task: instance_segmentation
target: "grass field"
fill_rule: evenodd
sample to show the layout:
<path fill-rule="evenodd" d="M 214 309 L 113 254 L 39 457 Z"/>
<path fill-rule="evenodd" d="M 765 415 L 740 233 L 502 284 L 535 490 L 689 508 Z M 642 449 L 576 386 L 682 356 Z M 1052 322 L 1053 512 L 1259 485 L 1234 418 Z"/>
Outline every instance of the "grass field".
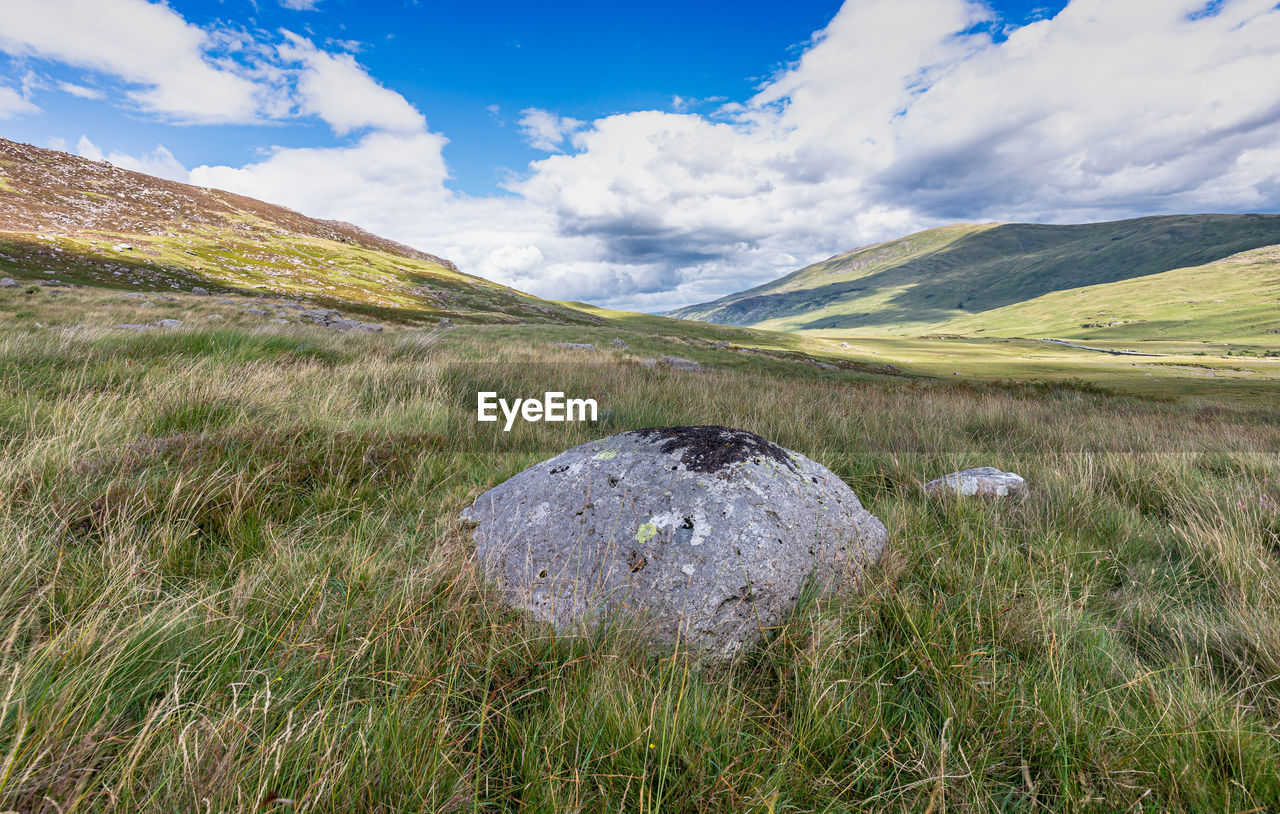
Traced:
<path fill-rule="evenodd" d="M 103 326 L 136 320 L 137 304 L 109 291 L 0 291 L 0 809 L 31 811 L 510 811 L 711 812 L 1280 810 L 1280 402 L 1219 390 L 1118 395 L 1053 374 L 1000 385 L 977 374 L 923 378 L 897 349 L 718 327 L 595 312 L 605 326 L 478 325 L 357 335 L 273 322 L 203 298 L 180 297 L 150 310 L 185 321 L 179 331 L 116 331 Z M 628 428 L 711 422 L 749 429 L 822 462 L 844 479 L 890 530 L 892 548 L 859 595 L 808 601 L 740 662 L 701 669 L 679 653 L 649 653 L 626 634 L 562 637 L 506 609 L 477 573 L 458 512 L 482 491 L 567 446 Z M 597 425 L 519 424 L 510 434 L 473 421 L 476 390 L 512 397 L 557 390 L 600 400 Z M 991 464 L 1026 475 L 1033 495 L 1023 503 L 987 504 L 926 498 L 918 483 L 959 467 Z M 663 352 L 700 360 L 707 369 L 691 374 L 638 363 Z M 634 350 L 589 353 L 552 347 L 555 341 L 606 342 L 622 336 Z M 1143 376 L 1115 367 L 1114 390 L 1138 394 Z M 856 366 L 824 370 L 804 353 Z"/>

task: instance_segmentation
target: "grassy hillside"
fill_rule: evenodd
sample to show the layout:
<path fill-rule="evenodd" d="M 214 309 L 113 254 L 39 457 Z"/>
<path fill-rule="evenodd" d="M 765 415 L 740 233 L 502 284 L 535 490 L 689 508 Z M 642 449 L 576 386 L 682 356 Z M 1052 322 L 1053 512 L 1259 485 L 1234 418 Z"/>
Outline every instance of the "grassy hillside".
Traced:
<path fill-rule="evenodd" d="M 1186 215 L 1067 226 L 1028 224 L 958 225 L 934 229 L 840 255 L 751 290 L 673 312 L 678 317 L 786 330 L 839 330 L 863 333 L 921 333 L 973 315 L 980 315 L 1035 300 L 1053 292 L 1134 280 L 1181 268 L 1203 265 L 1241 252 L 1280 243 L 1280 215 Z M 1198 315 L 1227 314 L 1229 304 L 1212 310 L 1213 286 L 1208 275 L 1198 281 L 1210 286 L 1196 293 L 1206 301 Z M 1248 314 L 1264 310 L 1260 299 L 1249 301 Z M 1223 266 L 1217 272 L 1228 275 L 1238 268 Z"/>
<path fill-rule="evenodd" d="M 103 328 L 139 305 L 117 291 L 27 286 L 0 292 L 0 665 L 0 809 L 27 811 L 607 811 L 1280 810 L 1280 511 L 1280 399 L 1244 406 L 1210 398 L 1178 403 L 1112 396 L 1084 385 L 999 386 L 820 367 L 797 354 L 826 340 L 693 324 L 683 336 L 652 316 L 601 326 L 472 324 L 435 332 L 403 327 L 365 335 L 271 322 L 202 296 L 157 301 L 185 321 L 173 332 Z M 505 608 L 477 571 L 458 511 L 490 486 L 573 444 L 628 428 L 713 422 L 752 430 L 830 466 L 888 526 L 893 544 L 864 592 L 833 601 L 808 601 L 739 662 L 698 670 L 682 655 L 644 651 L 624 629 L 592 637 L 560 636 Z M 478 388 L 509 398 L 553 389 L 600 400 L 598 424 L 520 424 L 510 433 L 473 421 Z M 1026 503 L 988 505 L 927 498 L 919 482 L 958 467 L 987 464 L 1022 472 L 1033 490 Z M 662 352 L 698 359 L 707 369 L 692 374 L 639 363 Z M 604 346 L 620 337 L 634 350 L 586 352 L 554 346 L 565 339 Z M 771 335 L 780 343 L 766 354 L 735 347 Z"/>
<path fill-rule="evenodd" d="M 212 291 L 280 295 L 396 321 L 434 321 L 441 317 L 471 321 L 587 322 L 579 312 L 458 271 L 451 262 L 371 234 L 350 224 L 309 218 L 291 210 L 229 193 L 172 182 L 71 155 L 0 139 L 0 274 L 23 282 L 59 280 L 65 283 L 164 292 L 202 287 Z"/>
<path fill-rule="evenodd" d="M 942 331 L 973 335 L 980 333 L 1009 336 L 1046 336 L 1108 341 L 1144 341 L 1216 339 L 1228 336 L 1239 343 L 1280 346 L 1280 246 L 1270 246 L 1233 255 L 1211 263 L 1118 282 L 1055 292 L 1024 302 L 950 320 L 937 328 Z"/>

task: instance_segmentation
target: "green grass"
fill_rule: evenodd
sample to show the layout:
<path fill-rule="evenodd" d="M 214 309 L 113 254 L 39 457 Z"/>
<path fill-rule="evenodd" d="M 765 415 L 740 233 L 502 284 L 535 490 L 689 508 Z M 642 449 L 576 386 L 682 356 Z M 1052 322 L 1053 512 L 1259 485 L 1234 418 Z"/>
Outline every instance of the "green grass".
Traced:
<path fill-rule="evenodd" d="M 1027 335 L 1051 311 L 1060 305 L 1087 317 L 1066 326 L 1076 331 L 1082 322 L 1109 321 L 1115 311 L 1132 311 L 1135 298 L 1168 285 L 1185 288 L 1181 298 L 1199 300 L 1196 308 L 1179 308 L 1179 301 L 1162 298 L 1165 309 L 1136 311 L 1156 322 L 1143 330 L 1163 334 L 1168 322 L 1193 321 L 1209 340 L 1259 333 L 1275 324 L 1275 297 L 1249 291 L 1250 282 L 1275 279 L 1274 249 L 1266 269 L 1214 265 L 1200 273 L 1161 278 L 1162 273 L 1202 265 L 1241 252 L 1280 244 L 1280 215 L 1180 215 L 1067 226 L 1032 224 L 963 224 L 933 229 L 839 255 L 752 289 L 674 312 L 676 316 L 781 330 L 835 330 L 879 335 L 961 332 L 994 326 Z M 1089 290 L 1091 299 L 1076 303 L 1052 292 Z M 1224 299 L 1219 292 L 1220 281 L 1233 291 L 1233 299 Z"/>
<path fill-rule="evenodd" d="M 683 335 L 640 316 L 597 327 L 470 325 L 448 331 L 392 330 L 374 336 L 268 324 L 233 313 L 218 327 L 138 334 L 102 329 L 133 302 L 88 289 L 0 295 L 0 558 L 0 808 L 21 810 L 612 811 L 1275 810 L 1280 807 L 1280 472 L 1278 403 L 1202 397 L 1166 402 L 1048 381 L 1005 385 L 819 369 L 798 354 L 836 346 L 827 340 L 691 324 Z M 712 422 L 753 430 L 830 466 L 889 527 L 893 546 L 860 594 L 805 602 L 762 644 L 732 664 L 701 669 L 679 653 L 648 652 L 625 633 L 563 637 L 505 608 L 477 571 L 458 512 L 484 490 L 565 447 L 626 428 Z M 555 389 L 600 400 L 597 425 L 518 425 L 510 434 L 473 421 L 476 389 L 511 397 Z M 918 483 L 957 467 L 985 463 L 1022 472 L 1033 488 L 1026 503 L 987 504 L 926 498 Z M 661 353 L 698 358 L 708 369 L 695 374 L 641 366 L 640 357 Z M 606 342 L 622 336 L 634 351 L 555 349 L 556 341 Z M 162 306 L 195 317 L 211 298 L 182 298 Z M 715 346 L 761 343 L 768 355 Z"/>
<path fill-rule="evenodd" d="M 937 327 L 940 332 L 1010 336 L 1054 337 L 1123 342 L 1224 340 L 1280 350 L 1280 250 L 1276 246 L 1242 253 L 1211 264 L 1173 270 L 1123 281 L 1052 293 L 1021 303 L 954 319 Z"/>

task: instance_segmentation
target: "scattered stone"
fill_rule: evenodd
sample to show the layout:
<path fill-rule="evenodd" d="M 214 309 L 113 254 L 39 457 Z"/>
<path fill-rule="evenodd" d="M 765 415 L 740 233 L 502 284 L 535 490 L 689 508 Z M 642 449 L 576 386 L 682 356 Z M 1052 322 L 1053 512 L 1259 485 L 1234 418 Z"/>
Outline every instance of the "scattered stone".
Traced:
<path fill-rule="evenodd" d="M 271 312 L 264 309 L 260 309 L 255 307 L 249 307 L 244 309 L 245 313 L 249 314 L 265 316 L 270 315 Z"/>
<path fill-rule="evenodd" d="M 206 289 L 198 286 L 191 289 L 191 294 L 197 296 L 209 296 L 210 292 Z"/>
<path fill-rule="evenodd" d="M 221 314 L 208 314 L 204 317 L 207 319 L 219 320 L 223 320 L 224 318 Z"/>
<path fill-rule="evenodd" d="M 437 328 L 444 329 L 453 327 L 453 323 L 450 318 L 445 317 L 440 319 Z"/>
<path fill-rule="evenodd" d="M 557 342 L 552 346 L 576 350 L 589 351 L 595 351 L 596 349 L 594 344 L 583 343 Z"/>
<path fill-rule="evenodd" d="M 818 368 L 825 370 L 832 371 L 839 370 L 838 366 L 828 363 L 820 361 L 816 361 L 815 363 Z"/>
<path fill-rule="evenodd" d="M 155 303 L 149 300 L 140 303 L 138 307 L 156 307 Z"/>
<path fill-rule="evenodd" d="M 847 342 L 840 342 L 839 345 L 842 349 L 847 349 L 851 348 L 851 345 Z"/>
<path fill-rule="evenodd" d="M 123 294 L 123 298 L 140 298 L 144 296 L 141 292 L 130 292 Z"/>
<path fill-rule="evenodd" d="M 658 364 L 658 360 L 654 358 L 645 358 L 640 361 L 641 365 L 647 368 L 654 368 Z"/>
<path fill-rule="evenodd" d="M 342 318 L 340 312 L 332 309 L 309 309 L 301 312 L 302 317 L 318 324 L 325 324 Z"/>
<path fill-rule="evenodd" d="M 236 304 L 234 300 L 225 298 L 216 301 L 221 304 L 232 305 Z"/>
<path fill-rule="evenodd" d="M 728 349 L 730 346 L 730 342 L 721 340 L 723 341 L 716 341 L 713 345 L 714 348 L 721 349 Z"/>
<path fill-rule="evenodd" d="M 992 467 L 979 467 L 962 470 L 930 481 L 924 485 L 925 492 L 933 495 L 946 494 L 987 497 L 1025 496 L 1028 492 L 1025 480 L 1015 473 L 1005 472 Z"/>
<path fill-rule="evenodd" d="M 674 369 L 683 370 L 702 370 L 701 364 L 696 361 L 668 355 L 663 355 L 660 360 Z"/>
<path fill-rule="evenodd" d="M 133 245 L 125 243 L 119 243 L 112 246 L 113 250 L 117 252 L 129 251 L 133 249 Z"/>
<path fill-rule="evenodd" d="M 614 348 L 621 350 L 628 350 L 629 348 L 628 344 L 621 338 L 615 338 L 610 341 L 609 345 Z"/>
<path fill-rule="evenodd" d="M 374 333 L 372 332 L 380 332 L 384 329 L 379 325 L 343 319 L 336 319 L 330 322 L 323 323 L 325 327 L 329 327 L 341 331 L 351 331 L 353 330 Z"/>
<path fill-rule="evenodd" d="M 4 288 L 6 289 L 19 287 L 20 284 L 14 278 L 6 277 L 0 280 L 0 288 Z"/>
<path fill-rule="evenodd" d="M 181 320 L 173 319 L 161 319 L 156 323 L 158 326 L 170 329 L 175 329 L 181 327 L 183 323 Z"/>
<path fill-rule="evenodd" d="M 782 620 L 811 579 L 824 593 L 853 586 L 888 544 L 886 530 L 843 481 L 818 463 L 748 432 L 716 426 L 655 428 L 624 433 L 583 444 L 528 469 L 480 496 L 462 515 L 477 526 L 472 534 L 480 563 L 510 603 L 563 632 L 581 625 L 591 629 L 616 615 L 637 614 L 638 630 L 664 647 L 679 640 L 711 659 L 732 657 Z"/>

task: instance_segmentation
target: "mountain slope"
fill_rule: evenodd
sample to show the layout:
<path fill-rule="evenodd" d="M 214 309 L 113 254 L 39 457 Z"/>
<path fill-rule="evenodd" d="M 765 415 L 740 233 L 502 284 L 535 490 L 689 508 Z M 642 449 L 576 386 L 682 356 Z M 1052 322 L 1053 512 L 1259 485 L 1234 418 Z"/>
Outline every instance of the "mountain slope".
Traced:
<path fill-rule="evenodd" d="M 1113 222 L 1063 226 L 1032 224 L 961 224 L 933 229 L 838 255 L 756 288 L 672 312 L 673 316 L 721 323 L 793 330 L 820 329 L 862 330 L 870 332 L 918 332 L 970 315 L 1030 301 L 1055 291 L 1107 284 L 1209 263 L 1237 253 L 1280 243 L 1280 215 L 1227 215 L 1209 214 L 1152 217 Z"/>
<path fill-rule="evenodd" d="M 1024 336 L 1123 341 L 1195 340 L 1226 337 L 1239 341 L 1273 344 L 1280 340 L 1280 244 L 1239 253 L 1210 263 L 1121 281 L 1047 294 L 1032 300 L 970 316 L 959 317 L 938 327 L 941 332 L 971 335 L 981 333 L 994 336 Z"/>
<path fill-rule="evenodd" d="M 445 316 L 472 321 L 529 321 L 588 322 L 592 319 L 569 308 L 461 272 L 449 261 L 372 234 L 350 224 L 310 218 L 289 209 L 231 193 L 183 184 L 117 168 L 107 163 L 0 139 L 0 272 L 13 277 L 146 290 L 169 290 L 199 286 L 215 290 L 281 294 L 404 321 Z"/>

